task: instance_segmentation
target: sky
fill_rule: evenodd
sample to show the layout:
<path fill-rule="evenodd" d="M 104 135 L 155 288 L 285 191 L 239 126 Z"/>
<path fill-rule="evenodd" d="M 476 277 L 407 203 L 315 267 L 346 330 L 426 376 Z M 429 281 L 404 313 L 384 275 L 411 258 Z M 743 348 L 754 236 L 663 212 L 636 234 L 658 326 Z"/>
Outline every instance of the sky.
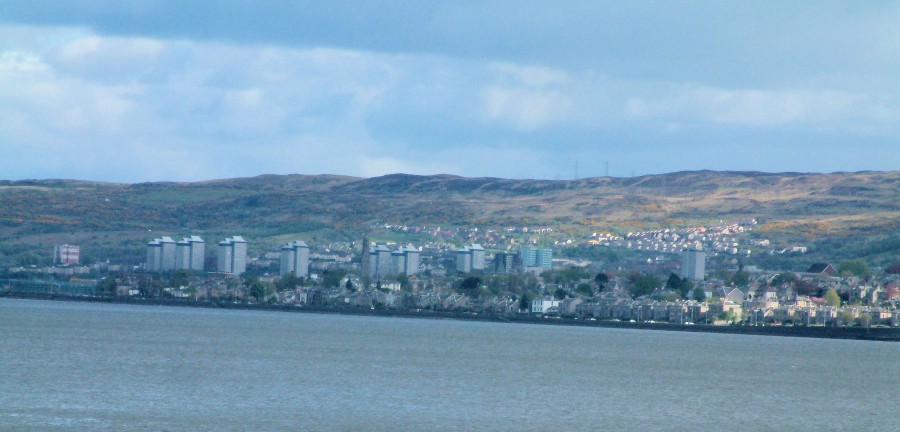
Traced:
<path fill-rule="evenodd" d="M 335 174 L 368 177 L 397 173 L 540 179 L 568 179 L 609 175 L 620 177 L 700 169 L 781 172 L 900 170 L 900 2 L 760 1 L 393 1 L 387 2 L 222 0 L 218 1 L 168 0 L 6 0 L 0 2 L 0 180 L 64 178 L 115 182 L 190 181 L 272 174 Z"/>

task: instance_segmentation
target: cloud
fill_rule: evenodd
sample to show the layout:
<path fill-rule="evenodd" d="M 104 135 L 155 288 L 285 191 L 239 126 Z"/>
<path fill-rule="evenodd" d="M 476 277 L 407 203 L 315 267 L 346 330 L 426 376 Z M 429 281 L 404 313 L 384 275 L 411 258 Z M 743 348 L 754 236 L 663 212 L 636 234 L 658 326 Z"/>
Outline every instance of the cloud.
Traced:
<path fill-rule="evenodd" d="M 721 167 L 722 156 L 697 142 L 757 148 L 761 153 L 746 153 L 747 168 L 764 169 L 780 156 L 779 147 L 799 142 L 853 140 L 860 148 L 853 151 L 860 167 L 895 169 L 897 161 L 884 156 L 897 134 L 898 93 L 891 86 L 875 89 L 847 82 L 843 87 L 829 85 L 830 80 L 810 82 L 807 86 L 739 87 L 615 76 L 599 70 L 446 55 L 230 42 L 221 40 L 110 36 L 83 28 L 0 26 L 0 170 L 5 178 L 76 178 L 119 181 L 194 180 L 273 173 L 381 175 L 392 171 L 537 178 L 567 178 L 578 160 L 582 175 L 602 175 L 599 161 L 612 161 L 614 167 L 631 167 L 640 173 Z M 815 170 L 808 161 L 798 161 L 794 170 Z M 611 173 L 626 176 L 631 169 L 619 168 Z M 795 135 L 778 136 L 787 128 Z"/>
<path fill-rule="evenodd" d="M 30 73 L 43 72 L 47 70 L 47 66 L 40 60 L 39 56 L 29 52 L 15 51 L 7 51 L 0 54 L 0 71 L 18 73 Z"/>
<path fill-rule="evenodd" d="M 552 90 L 546 91 L 523 88 L 509 88 L 490 86 L 483 91 L 484 104 L 483 113 L 488 120 L 495 120 L 510 124 L 520 130 L 528 132 L 566 119 L 573 106 L 573 101 L 561 92 Z"/>
<path fill-rule="evenodd" d="M 660 119 L 665 122 L 710 123 L 762 127 L 792 125 L 802 125 L 826 129 L 836 124 L 862 121 L 871 122 L 882 122 L 891 110 L 861 94 L 829 90 L 764 90 L 726 89 L 698 86 L 683 86 L 664 95 L 632 97 L 627 101 L 626 112 L 632 117 L 646 119 Z"/>

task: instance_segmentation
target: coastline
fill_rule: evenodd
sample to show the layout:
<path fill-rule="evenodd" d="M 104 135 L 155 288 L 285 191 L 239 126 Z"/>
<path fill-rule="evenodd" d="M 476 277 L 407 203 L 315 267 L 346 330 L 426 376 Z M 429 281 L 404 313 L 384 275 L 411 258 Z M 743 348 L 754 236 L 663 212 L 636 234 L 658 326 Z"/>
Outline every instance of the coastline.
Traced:
<path fill-rule="evenodd" d="M 10 292 L 1 292 L 0 298 L 120 304 L 133 305 L 186 307 L 218 309 L 250 310 L 307 313 L 427 319 L 449 319 L 520 324 L 571 326 L 650 330 L 773 336 L 900 342 L 900 328 L 882 327 L 867 328 L 857 327 L 754 326 L 732 325 L 712 325 L 698 324 L 688 325 L 669 323 L 633 322 L 530 316 L 532 315 L 504 315 L 464 312 L 417 310 L 342 308 L 312 306 L 255 304 L 228 302 L 211 302 L 187 300 L 161 299 L 117 298 Z"/>

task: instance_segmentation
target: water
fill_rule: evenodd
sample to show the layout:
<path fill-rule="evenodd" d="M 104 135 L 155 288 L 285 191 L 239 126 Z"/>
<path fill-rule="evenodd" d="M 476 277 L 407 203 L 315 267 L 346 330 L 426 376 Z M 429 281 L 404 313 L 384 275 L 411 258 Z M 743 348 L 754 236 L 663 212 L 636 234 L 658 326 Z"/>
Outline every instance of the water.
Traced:
<path fill-rule="evenodd" d="M 56 302 L 0 299 L 0 430 L 76 431 L 131 430 L 175 431 L 186 430 L 384 430 L 669 430 L 896 430 L 900 414 L 894 405 L 900 396 L 900 344 L 891 343 L 452 321 Z"/>

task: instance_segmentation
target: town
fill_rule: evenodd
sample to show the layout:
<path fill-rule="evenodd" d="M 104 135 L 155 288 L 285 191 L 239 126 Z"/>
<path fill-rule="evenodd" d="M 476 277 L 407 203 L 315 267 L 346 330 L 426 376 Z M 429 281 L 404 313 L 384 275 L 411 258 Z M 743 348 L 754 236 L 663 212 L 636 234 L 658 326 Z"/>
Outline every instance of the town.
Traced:
<path fill-rule="evenodd" d="M 424 234 L 433 238 L 418 245 L 395 241 L 371 242 L 366 236 L 358 242 L 311 245 L 298 239 L 253 257 L 248 256 L 248 240 L 240 236 L 227 237 L 215 244 L 215 254 L 208 253 L 206 241 L 194 234 L 177 241 L 166 235 L 146 242 L 146 262 L 131 265 L 111 261 L 81 265 L 79 246 L 66 244 L 53 247 L 54 266 L 5 268 L 0 285 L 0 295 L 45 295 L 132 299 L 168 299 L 173 301 L 287 306 L 337 310 L 426 311 L 565 319 L 703 325 L 873 327 L 900 327 L 900 266 L 872 270 L 861 260 L 814 264 L 804 271 L 793 272 L 759 268 L 743 264 L 755 246 L 769 254 L 804 253 L 803 247 L 772 250 L 767 240 L 740 238 L 740 234 L 752 230 L 755 219 L 708 227 L 669 229 L 618 235 L 595 233 L 585 240 L 567 240 L 554 234 L 550 228 L 520 227 L 497 230 L 478 228 L 443 230 L 439 227 L 378 226 L 383 232 Z M 592 260 L 590 255 L 615 256 L 617 250 L 626 252 L 622 259 Z M 711 258 L 720 269 L 707 270 Z"/>

